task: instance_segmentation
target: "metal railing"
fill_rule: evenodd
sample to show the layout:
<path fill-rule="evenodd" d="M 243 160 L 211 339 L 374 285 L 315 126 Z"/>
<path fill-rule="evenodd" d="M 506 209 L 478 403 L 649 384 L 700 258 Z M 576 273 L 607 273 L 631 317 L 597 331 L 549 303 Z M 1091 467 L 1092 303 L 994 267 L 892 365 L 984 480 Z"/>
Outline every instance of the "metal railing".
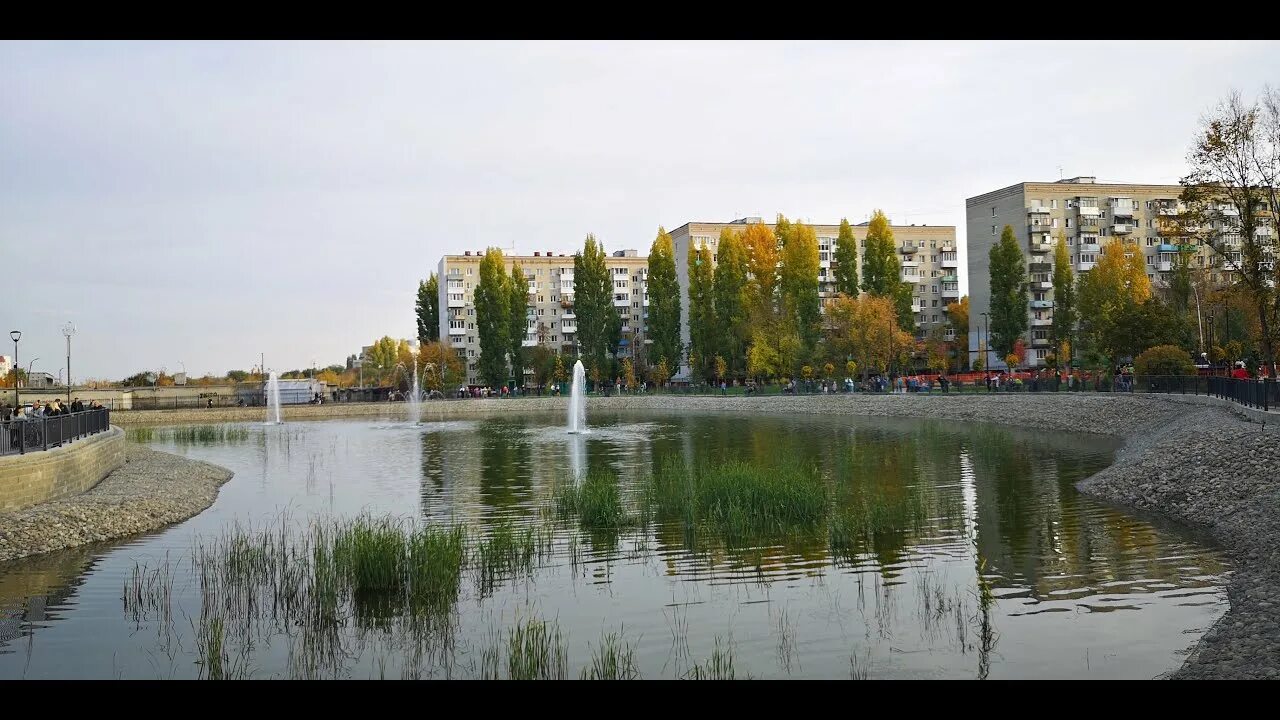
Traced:
<path fill-rule="evenodd" d="M 14 418 L 0 421 L 0 455 L 15 454 L 24 454 L 29 451 L 48 450 L 109 429 L 110 425 L 110 410 L 103 408 L 47 417 L 42 416 Z"/>

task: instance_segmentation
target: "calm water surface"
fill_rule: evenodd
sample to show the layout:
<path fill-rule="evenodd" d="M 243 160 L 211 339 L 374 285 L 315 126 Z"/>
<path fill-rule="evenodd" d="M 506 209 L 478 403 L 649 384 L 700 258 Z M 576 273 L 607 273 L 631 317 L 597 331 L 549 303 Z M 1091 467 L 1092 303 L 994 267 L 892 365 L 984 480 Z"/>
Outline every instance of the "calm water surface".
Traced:
<path fill-rule="evenodd" d="M 749 548 L 690 547 L 679 529 L 659 527 L 619 538 L 580 537 L 573 551 L 562 527 L 556 553 L 530 577 L 510 580 L 486 597 L 464 582 L 451 649 L 424 663 L 372 632 L 346 638 L 332 674 L 345 678 L 404 675 L 474 677 L 482 649 L 519 618 L 555 620 L 568 640 L 570 676 L 587 664 L 604 631 L 619 631 L 634 647 L 643 677 L 680 677 L 720 645 L 732 648 L 737 677 L 894 678 L 1152 678 L 1179 666 L 1186 650 L 1228 607 L 1224 589 L 1230 568 L 1218 550 L 1178 529 L 1121 512 L 1076 493 L 1072 484 L 1108 465 L 1117 446 L 1097 437 L 927 421 L 789 416 L 596 414 L 590 436 L 567 436 L 560 414 L 431 423 L 415 426 L 389 421 L 330 421 L 272 426 L 240 425 L 248 434 L 202 445 L 155 440 L 154 447 L 225 466 L 237 473 L 210 509 L 185 523 L 129 542 L 82 548 L 0 565 L 0 678 L 198 677 L 195 631 L 202 595 L 189 563 L 193 540 L 215 538 L 233 523 L 258 527 L 319 517 L 392 514 L 433 521 L 460 520 L 481 531 L 499 522 L 538 523 L 556 485 L 605 467 L 618 475 L 625 502 L 635 502 L 638 482 L 660 457 L 735 458 L 766 466 L 801 457 L 834 477 L 837 464 L 856 457 L 857 481 L 890 493 L 915 493 L 925 501 L 930 519 L 921 530 L 876 536 L 863 554 L 835 559 L 822 538 L 794 538 Z M 153 567 L 167 561 L 173 568 L 173 615 L 169 621 L 125 611 L 121 591 L 138 565 Z M 289 636 L 271 633 L 233 651 L 254 678 L 295 676 Z M 984 581 L 996 599 L 983 612 L 979 588 Z"/>

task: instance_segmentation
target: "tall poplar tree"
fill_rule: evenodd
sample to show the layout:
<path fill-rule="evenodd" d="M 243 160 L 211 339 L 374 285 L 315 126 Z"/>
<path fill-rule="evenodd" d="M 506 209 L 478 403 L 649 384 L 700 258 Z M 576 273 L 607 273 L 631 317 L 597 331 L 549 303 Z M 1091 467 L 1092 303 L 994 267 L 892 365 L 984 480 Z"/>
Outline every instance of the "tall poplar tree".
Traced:
<path fill-rule="evenodd" d="M 1003 230 L 1000 241 L 993 245 L 989 253 L 991 348 L 997 351 L 997 358 L 1003 358 L 1012 353 L 1015 344 L 1027 330 L 1027 281 L 1025 261 L 1012 227 L 1007 224 Z"/>
<path fill-rule="evenodd" d="M 417 329 L 417 336 L 421 346 L 439 339 L 439 310 L 438 279 L 436 273 L 431 273 L 429 279 L 425 281 L 420 281 L 415 306 L 415 310 Z"/>
<path fill-rule="evenodd" d="M 715 318 L 713 289 L 714 277 L 711 252 L 705 244 L 695 248 L 691 242 L 688 253 L 689 301 L 690 363 L 691 370 L 696 378 L 703 379 L 709 376 L 707 372 L 714 354 Z"/>
<path fill-rule="evenodd" d="M 796 329 L 801 341 L 801 357 L 805 362 L 812 359 L 821 331 L 818 275 L 819 261 L 817 237 L 812 226 L 799 223 L 791 226 L 781 252 L 780 286 L 783 310 Z"/>
<path fill-rule="evenodd" d="M 862 290 L 868 293 L 884 297 L 897 297 L 899 284 L 901 284 L 901 267 L 897 255 L 894 236 L 887 217 L 881 210 L 876 209 L 870 221 L 863 243 L 865 252 L 862 273 Z"/>
<path fill-rule="evenodd" d="M 745 370 L 745 351 L 748 334 L 748 317 L 744 301 L 747 283 L 748 267 L 747 255 L 738 234 L 729 228 L 724 228 L 720 234 L 713 286 L 715 325 L 717 336 L 714 354 L 724 358 L 730 378 L 740 376 Z"/>
<path fill-rule="evenodd" d="M 491 247 L 487 249 L 480 263 L 479 281 L 474 292 L 477 329 L 480 341 L 480 353 L 478 368 L 481 377 L 491 388 L 503 385 L 508 377 L 506 357 L 509 345 L 509 302 L 508 281 L 503 254 L 500 249 Z"/>
<path fill-rule="evenodd" d="M 1052 313 L 1051 341 L 1057 355 L 1060 367 L 1069 368 L 1077 319 L 1076 294 L 1075 280 L 1066 243 L 1065 233 L 1059 233 L 1054 252 L 1054 270 L 1053 277 L 1054 305 Z"/>
<path fill-rule="evenodd" d="M 583 251 L 574 256 L 575 313 L 577 317 L 577 336 L 579 355 L 588 371 L 596 370 L 602 378 L 610 374 L 606 362 L 612 318 L 615 313 L 612 303 L 612 284 L 605 261 L 605 251 L 602 244 L 597 242 L 594 235 L 587 235 Z"/>
<path fill-rule="evenodd" d="M 673 242 L 669 234 L 661 226 L 649 253 L 649 277 L 648 281 L 649 313 L 646 325 L 648 336 L 652 341 L 649 360 L 650 365 L 656 366 L 665 360 L 667 368 L 678 368 L 681 363 L 680 332 L 681 300 L 676 271 Z"/>
<path fill-rule="evenodd" d="M 842 219 L 840 225 L 833 252 L 833 260 L 836 291 L 852 298 L 856 298 L 859 293 L 858 278 L 858 259 L 856 241 L 851 227 L 847 219 Z"/>
<path fill-rule="evenodd" d="M 528 281 L 520 265 L 516 263 L 512 267 L 508 283 L 508 321 L 509 325 L 508 346 L 508 355 L 512 374 L 517 386 L 524 386 L 525 353 L 522 345 L 528 329 Z"/>

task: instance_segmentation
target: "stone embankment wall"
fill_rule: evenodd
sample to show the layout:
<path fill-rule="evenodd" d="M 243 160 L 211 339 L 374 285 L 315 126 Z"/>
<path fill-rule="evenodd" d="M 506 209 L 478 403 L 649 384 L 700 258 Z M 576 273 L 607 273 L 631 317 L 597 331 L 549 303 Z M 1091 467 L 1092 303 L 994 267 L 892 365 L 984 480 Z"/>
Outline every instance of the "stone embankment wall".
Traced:
<path fill-rule="evenodd" d="M 21 455 L 7 455 L 0 458 L 0 512 L 12 512 L 46 502 L 80 494 L 92 488 L 125 462 L 125 440 L 123 430 L 113 426 L 110 430 L 87 437 L 48 451 L 34 451 Z"/>

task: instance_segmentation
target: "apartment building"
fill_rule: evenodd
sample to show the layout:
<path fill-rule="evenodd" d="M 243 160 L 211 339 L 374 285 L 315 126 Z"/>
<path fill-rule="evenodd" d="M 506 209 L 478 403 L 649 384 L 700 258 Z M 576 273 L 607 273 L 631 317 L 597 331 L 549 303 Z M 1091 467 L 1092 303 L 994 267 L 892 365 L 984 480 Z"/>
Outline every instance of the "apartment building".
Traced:
<path fill-rule="evenodd" d="M 946 304 L 960 300 L 961 273 L 955 227 L 919 225 L 891 226 L 901 266 L 901 280 L 913 284 L 913 311 L 916 315 L 916 336 L 922 338 L 935 327 L 946 327 Z M 750 224 L 763 222 L 760 217 L 748 217 L 726 222 L 689 222 L 671 231 L 675 254 L 677 276 L 681 291 L 681 342 L 685 348 L 690 344 L 687 254 L 691 244 L 695 246 L 707 245 L 715 262 L 720 233 L 726 227 L 740 234 Z M 835 297 L 834 251 L 840 225 L 813 225 L 819 246 L 819 292 L 824 304 Z M 852 226 L 859 254 L 859 279 L 865 263 L 863 242 L 868 228 L 867 222 Z M 687 374 L 687 365 L 682 365 L 682 374 Z"/>
<path fill-rule="evenodd" d="M 528 284 L 524 347 L 529 348 L 542 344 L 557 352 L 574 352 L 576 347 L 576 316 L 574 312 L 574 259 L 572 255 L 539 251 L 530 256 L 505 256 L 507 273 L 515 263 L 520 265 Z M 440 259 L 437 271 L 439 283 L 440 337 L 446 340 L 464 362 L 469 386 L 482 384 L 478 371 L 480 348 L 474 301 L 474 291 L 479 281 L 479 267 L 484 251 L 466 251 L 461 255 L 446 255 Z M 648 259 L 634 250 L 618 250 L 605 258 L 614 291 L 614 305 L 622 319 L 622 337 L 619 356 L 633 356 L 644 343 L 648 304 Z"/>
<path fill-rule="evenodd" d="M 1079 177 L 1051 182 L 1024 182 L 966 199 L 966 215 L 971 329 L 970 334 L 970 357 L 975 357 L 984 338 L 983 314 L 990 311 L 989 253 L 1007 224 L 1013 228 L 1027 262 L 1029 289 L 1026 365 L 1033 367 L 1043 366 L 1046 355 L 1052 352 L 1050 341 L 1054 302 L 1052 286 L 1054 251 L 1059 233 L 1065 234 L 1072 267 L 1078 275 L 1093 269 L 1106 243 L 1122 242 L 1134 253 L 1141 253 L 1154 287 L 1166 287 L 1181 249 L 1193 250 L 1192 269 L 1201 271 L 1210 283 L 1229 283 L 1240 266 L 1240 255 L 1221 257 L 1200 240 L 1169 236 L 1184 209 L 1178 199 L 1182 189 L 1179 185 L 1099 184 L 1094 177 Z M 1228 203 L 1218 203 L 1211 229 L 1228 244 L 1241 244 L 1238 228 L 1233 232 L 1232 218 L 1239 218 L 1239 211 Z M 1275 226 L 1263 226 L 1257 231 L 1260 236 L 1274 238 Z M 993 351 L 988 361 L 991 368 L 1006 367 Z"/>

